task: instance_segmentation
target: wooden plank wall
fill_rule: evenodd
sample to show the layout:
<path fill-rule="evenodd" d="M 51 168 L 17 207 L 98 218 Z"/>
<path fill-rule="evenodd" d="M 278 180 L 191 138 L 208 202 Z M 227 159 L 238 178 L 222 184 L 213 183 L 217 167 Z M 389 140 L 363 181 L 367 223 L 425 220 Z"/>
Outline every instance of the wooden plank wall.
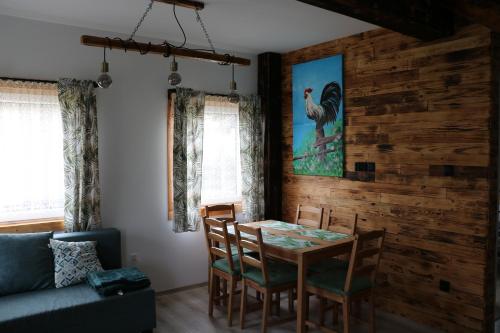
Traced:
<path fill-rule="evenodd" d="M 497 217 L 497 112 L 494 108 L 498 90 L 493 89 L 492 35 L 485 27 L 471 26 L 462 29 L 452 38 L 426 43 L 385 29 L 379 29 L 283 54 L 283 83 L 283 218 L 292 221 L 297 203 L 317 205 L 333 209 L 339 223 L 351 218 L 356 211 L 361 217 L 360 226 L 367 229 L 385 227 L 388 231 L 385 251 L 381 264 L 380 285 L 377 301 L 381 308 L 449 332 L 492 332 L 494 304 L 494 270 L 492 257 L 496 240 L 492 237 Z M 345 162 L 346 178 L 304 176 L 294 175 L 292 169 L 291 65 L 340 53 L 344 53 L 345 111 Z M 372 178 L 354 171 L 355 162 L 375 162 L 375 171 Z"/>

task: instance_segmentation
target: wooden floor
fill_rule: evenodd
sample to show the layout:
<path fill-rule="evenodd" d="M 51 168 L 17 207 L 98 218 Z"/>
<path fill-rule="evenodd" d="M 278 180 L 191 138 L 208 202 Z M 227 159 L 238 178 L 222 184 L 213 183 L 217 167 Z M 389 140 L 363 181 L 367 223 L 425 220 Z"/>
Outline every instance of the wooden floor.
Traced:
<path fill-rule="evenodd" d="M 226 327 L 226 309 L 215 308 L 213 320 L 208 315 L 208 296 L 207 287 L 204 286 L 157 296 L 157 326 L 156 333 L 199 332 L 207 333 L 216 332 L 260 332 L 260 326 L 261 310 L 250 313 L 247 317 L 245 330 L 239 330 L 239 309 L 235 311 L 233 328 Z M 392 332 L 419 333 L 430 333 L 438 331 L 417 324 L 403 318 L 379 312 L 377 314 L 377 332 L 381 333 Z M 270 327 L 269 332 L 295 332 L 295 320 Z M 368 325 L 353 319 L 353 332 L 368 332 Z M 281 304 L 281 317 L 287 316 L 287 300 L 283 298 Z M 316 313 L 317 301 L 312 296 L 311 314 Z M 327 325 L 331 325 L 331 316 L 327 316 Z M 239 304 L 239 294 L 234 302 Z M 271 320 L 280 319 L 273 316 Z M 310 333 L 316 330 L 309 330 Z"/>

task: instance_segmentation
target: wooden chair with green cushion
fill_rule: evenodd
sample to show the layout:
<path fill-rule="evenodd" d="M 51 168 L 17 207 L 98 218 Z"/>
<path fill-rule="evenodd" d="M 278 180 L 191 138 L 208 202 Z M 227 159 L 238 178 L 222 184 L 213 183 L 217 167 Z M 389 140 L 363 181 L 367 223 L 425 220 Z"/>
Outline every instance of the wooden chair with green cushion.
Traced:
<path fill-rule="evenodd" d="M 309 268 L 310 270 L 318 273 L 331 271 L 338 268 L 347 268 L 349 264 L 349 255 L 343 255 L 334 258 L 330 258 L 314 264 Z M 349 224 L 349 222 L 343 224 L 335 223 L 334 215 L 332 210 L 330 210 L 329 214 L 328 225 L 324 228 L 329 231 L 346 234 L 351 236 L 356 234 L 358 219 L 358 215 L 356 212 Z"/>
<path fill-rule="evenodd" d="M 289 296 L 291 290 L 297 286 L 297 266 L 288 263 L 267 259 L 261 229 L 242 225 L 236 225 L 235 232 L 238 248 L 242 278 L 241 304 L 240 311 L 240 327 L 244 329 L 247 301 L 248 286 L 252 288 L 264 295 L 263 312 L 261 331 L 266 332 L 268 324 L 268 314 L 270 313 L 273 294 L 283 291 L 289 291 Z M 253 257 L 244 252 L 244 248 L 259 253 L 258 257 Z M 254 241 L 246 239 L 244 234 L 251 235 Z M 289 301 L 289 310 L 291 313 L 290 305 Z"/>
<path fill-rule="evenodd" d="M 313 227 L 317 229 L 321 229 L 323 221 L 323 208 L 319 207 L 306 206 L 299 204 L 297 206 L 296 217 L 294 222 L 295 224 Z M 306 217 L 303 216 L 306 215 Z"/>
<path fill-rule="evenodd" d="M 317 295 L 323 299 L 328 299 L 332 301 L 337 305 L 334 309 L 334 323 L 336 323 L 337 309 L 338 304 L 342 304 L 343 312 L 343 333 L 349 333 L 350 327 L 351 302 L 361 300 L 367 299 L 369 304 L 369 318 L 370 324 L 369 328 L 371 333 L 375 332 L 374 299 L 374 288 L 384 241 L 385 233 L 385 229 L 368 232 L 356 235 L 353 244 L 348 267 L 340 267 L 332 271 L 312 274 L 307 277 L 306 288 L 306 293 Z M 324 303 L 320 308 L 321 313 L 319 325 L 308 320 L 306 320 L 307 325 L 318 326 L 323 330 L 330 330 L 324 326 Z"/>
<path fill-rule="evenodd" d="M 227 299 L 228 303 L 227 314 L 228 326 L 232 326 L 233 299 L 236 292 L 237 281 L 241 280 L 240 262 L 237 254 L 232 254 L 227 227 L 227 222 L 212 218 L 204 217 L 203 220 L 204 231 L 206 239 L 209 258 L 209 315 L 213 317 L 213 308 L 214 302 L 220 299 Z M 229 295 L 225 291 L 220 296 L 218 291 L 219 279 L 227 280 L 229 287 Z M 224 244 L 224 248 L 218 247 L 216 243 L 220 243 Z M 218 228 L 218 233 L 213 232 L 211 228 Z M 221 229 L 222 235 L 220 233 Z"/>

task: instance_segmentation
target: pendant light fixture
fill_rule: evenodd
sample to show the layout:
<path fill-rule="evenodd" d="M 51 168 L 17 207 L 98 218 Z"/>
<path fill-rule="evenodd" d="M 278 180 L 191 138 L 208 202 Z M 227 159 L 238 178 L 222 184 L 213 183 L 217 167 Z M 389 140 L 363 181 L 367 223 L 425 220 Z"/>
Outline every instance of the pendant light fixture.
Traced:
<path fill-rule="evenodd" d="M 106 60 L 106 47 L 104 47 L 104 59 L 102 63 L 101 70 L 101 75 L 97 78 L 97 83 L 99 87 L 105 89 L 109 87 L 112 83 L 112 79 L 110 75 L 108 74 L 109 70 L 109 65 L 107 61 Z"/>
<path fill-rule="evenodd" d="M 175 56 L 173 56 L 173 59 L 170 66 L 171 72 L 169 76 L 168 77 L 168 81 L 170 85 L 175 86 L 179 85 L 181 83 L 182 79 L 181 75 L 177 72 L 178 70 L 178 64 L 175 59 Z"/>
<path fill-rule="evenodd" d="M 229 103 L 230 102 L 235 104 L 239 103 L 240 99 L 240 97 L 238 93 L 237 92 L 237 86 L 236 82 L 234 78 L 234 62 L 232 65 L 232 79 L 230 82 L 230 92 L 228 96 Z"/>

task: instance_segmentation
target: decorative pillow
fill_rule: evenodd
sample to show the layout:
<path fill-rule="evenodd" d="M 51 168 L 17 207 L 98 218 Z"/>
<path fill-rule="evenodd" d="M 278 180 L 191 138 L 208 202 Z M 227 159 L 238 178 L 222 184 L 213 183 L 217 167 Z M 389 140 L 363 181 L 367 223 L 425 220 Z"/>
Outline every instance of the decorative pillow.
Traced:
<path fill-rule="evenodd" d="M 52 232 L 43 232 L 41 233 L 13 234 L 0 234 L 0 296 L 41 289 L 54 288 L 54 271 L 52 253 L 48 247 L 49 241 L 52 237 Z"/>
<path fill-rule="evenodd" d="M 50 244 L 54 255 L 55 277 L 55 284 L 56 288 L 64 287 L 79 283 L 85 280 L 87 274 L 91 272 L 104 271 L 97 256 L 96 246 L 97 242 L 93 241 L 75 242 L 68 242 L 51 239 Z"/>

